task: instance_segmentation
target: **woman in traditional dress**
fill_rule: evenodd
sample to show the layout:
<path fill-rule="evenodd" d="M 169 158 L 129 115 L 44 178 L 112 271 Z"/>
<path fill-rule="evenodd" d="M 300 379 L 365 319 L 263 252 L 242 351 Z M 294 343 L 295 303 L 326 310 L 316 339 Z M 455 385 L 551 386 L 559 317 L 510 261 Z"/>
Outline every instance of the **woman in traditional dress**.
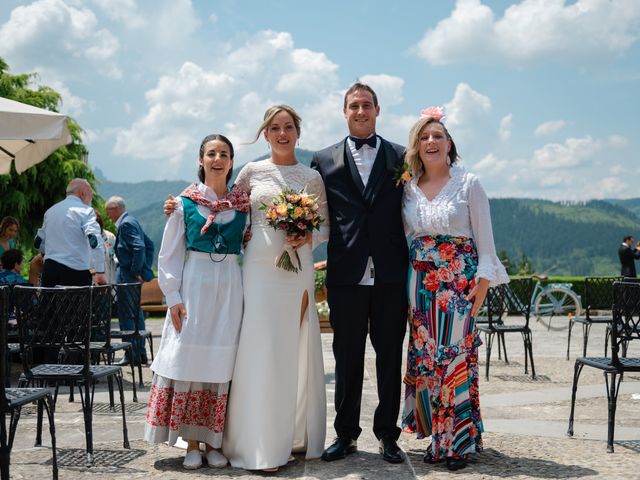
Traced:
<path fill-rule="evenodd" d="M 318 458 L 323 452 L 326 427 L 325 383 L 319 324 L 314 302 L 314 276 L 312 245 L 325 239 L 328 232 L 326 198 L 320 174 L 297 161 L 294 150 L 300 134 L 300 118 L 292 107 L 279 105 L 268 109 L 256 137 L 263 135 L 272 150 L 270 159 L 247 163 L 238 176 L 235 185 L 250 192 L 252 237 L 247 246 L 243 260 L 244 316 L 230 396 L 223 450 L 234 467 L 274 471 L 288 463 L 292 452 L 306 452 L 306 458 Z M 320 214 L 325 220 L 319 232 L 301 237 L 285 237 L 284 232 L 270 227 L 260 206 L 269 203 L 286 188 L 299 191 L 304 188 L 307 193 L 317 196 Z M 274 263 L 286 241 L 300 256 L 301 268 L 297 273 L 278 268 Z"/>
<path fill-rule="evenodd" d="M 168 307 L 160 348 L 151 367 L 154 372 L 145 429 L 145 440 L 156 443 L 168 441 L 173 446 L 180 436 L 187 441 L 187 452 L 183 464 L 186 469 L 195 469 L 203 465 L 199 442 L 204 442 L 207 462 L 210 467 L 226 466 L 227 460 L 220 451 L 224 431 L 229 386 L 234 366 L 242 316 L 242 280 L 238 259 L 247 222 L 249 203 L 247 193 L 234 189 L 228 191 L 227 184 L 231 176 L 234 152 L 231 142 L 223 135 L 209 135 L 201 142 L 198 174 L 200 181 L 193 184 L 180 195 L 177 207 L 167 221 L 158 260 L 159 285 L 165 296 Z"/>
<path fill-rule="evenodd" d="M 406 232 L 411 241 L 409 285 L 410 325 L 403 424 L 405 431 L 415 432 L 419 439 L 431 435 L 432 441 L 424 456 L 424 462 L 433 463 L 445 459 L 449 470 L 457 470 L 466 466 L 466 455 L 482 450 L 481 434 L 483 430 L 479 404 L 477 350 L 481 342 L 475 324 L 475 318 L 490 286 L 508 282 L 508 277 L 495 252 L 488 199 L 476 176 L 455 164 L 458 157 L 456 147 L 442 120 L 442 109 L 432 107 L 426 110 L 411 130 L 406 160 L 411 178 L 404 186 L 402 213 Z"/>

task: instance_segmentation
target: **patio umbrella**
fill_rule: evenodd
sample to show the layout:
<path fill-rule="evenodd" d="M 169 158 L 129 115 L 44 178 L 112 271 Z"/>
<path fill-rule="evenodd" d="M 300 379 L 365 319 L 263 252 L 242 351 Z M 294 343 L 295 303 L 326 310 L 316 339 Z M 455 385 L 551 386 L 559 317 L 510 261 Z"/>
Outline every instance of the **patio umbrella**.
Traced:
<path fill-rule="evenodd" d="M 62 114 L 42 109 L 4 98 L 0 98 L 0 174 L 9 174 L 11 170 L 11 162 L 15 161 L 16 172 L 20 173 L 42 161 L 60 147 L 71 143 L 72 139 L 67 126 L 67 117 Z"/>

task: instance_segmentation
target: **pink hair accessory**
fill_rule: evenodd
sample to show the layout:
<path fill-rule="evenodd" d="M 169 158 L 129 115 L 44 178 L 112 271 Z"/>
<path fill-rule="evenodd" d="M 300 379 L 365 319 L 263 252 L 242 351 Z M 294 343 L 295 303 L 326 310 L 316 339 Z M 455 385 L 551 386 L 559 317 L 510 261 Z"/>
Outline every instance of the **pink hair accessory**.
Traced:
<path fill-rule="evenodd" d="M 424 109 L 421 113 L 421 118 L 430 117 L 436 120 L 441 121 L 445 118 L 444 107 L 440 106 L 431 106 Z"/>

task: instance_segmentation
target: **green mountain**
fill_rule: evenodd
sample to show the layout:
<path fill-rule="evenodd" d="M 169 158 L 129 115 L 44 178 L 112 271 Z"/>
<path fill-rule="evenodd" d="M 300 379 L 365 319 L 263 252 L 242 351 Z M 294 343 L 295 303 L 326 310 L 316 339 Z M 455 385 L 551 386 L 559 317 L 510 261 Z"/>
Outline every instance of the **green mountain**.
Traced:
<path fill-rule="evenodd" d="M 554 202 L 543 200 L 516 198 L 490 199 L 495 244 L 497 251 L 505 251 L 511 264 L 518 264 L 525 255 L 535 271 L 555 275 L 605 275 L 616 274 L 620 271 L 617 250 L 624 236 L 630 234 L 640 240 L 640 198 L 617 200 L 594 200 L 586 202 Z M 120 195 L 126 200 L 129 212 L 138 219 L 159 250 L 165 221 L 162 211 L 162 204 L 169 194 L 177 195 L 191 181 L 150 181 L 135 183 L 111 182 L 103 178 L 97 192 L 105 199 L 112 195 Z M 300 162 L 309 166 L 313 152 L 306 150 L 296 150 L 297 157 Z M 326 249 L 321 246 L 314 255 L 316 261 L 326 257 Z M 238 172 L 234 171 L 234 179 Z"/>
<path fill-rule="evenodd" d="M 512 262 L 518 262 L 524 254 L 530 261 L 535 271 L 556 275 L 602 275 L 619 274 L 619 265 L 617 250 L 625 234 L 631 234 L 637 238 L 640 227 L 640 220 L 636 214 L 620 206 L 604 201 L 594 200 L 582 203 L 555 202 L 529 199 L 490 199 L 495 242 L 497 250 L 505 250 Z"/>

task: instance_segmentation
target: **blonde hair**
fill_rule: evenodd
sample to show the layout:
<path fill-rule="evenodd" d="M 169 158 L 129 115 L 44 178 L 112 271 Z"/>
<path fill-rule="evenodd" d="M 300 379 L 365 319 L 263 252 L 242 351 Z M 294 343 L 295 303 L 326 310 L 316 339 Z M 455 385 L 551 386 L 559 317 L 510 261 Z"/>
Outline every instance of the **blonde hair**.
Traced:
<path fill-rule="evenodd" d="M 435 123 L 440 124 L 443 128 L 447 139 L 452 144 L 448 154 L 450 165 L 453 165 L 459 157 L 455 144 L 447 129 L 441 121 L 433 117 L 427 116 L 421 118 L 415 123 L 410 132 L 409 139 L 405 156 L 405 160 L 408 164 L 410 173 L 417 178 L 423 173 L 423 165 L 419 155 L 420 139 L 420 135 L 425 127 L 430 124 Z"/>
<path fill-rule="evenodd" d="M 277 114 L 284 111 L 292 117 L 294 125 L 299 137 L 301 132 L 301 127 L 300 127 L 302 120 L 295 110 L 289 105 L 282 104 L 280 105 L 274 105 L 266 110 L 263 121 L 257 131 L 254 140 L 250 143 L 255 143 L 259 138 L 263 131 L 268 128 Z"/>

